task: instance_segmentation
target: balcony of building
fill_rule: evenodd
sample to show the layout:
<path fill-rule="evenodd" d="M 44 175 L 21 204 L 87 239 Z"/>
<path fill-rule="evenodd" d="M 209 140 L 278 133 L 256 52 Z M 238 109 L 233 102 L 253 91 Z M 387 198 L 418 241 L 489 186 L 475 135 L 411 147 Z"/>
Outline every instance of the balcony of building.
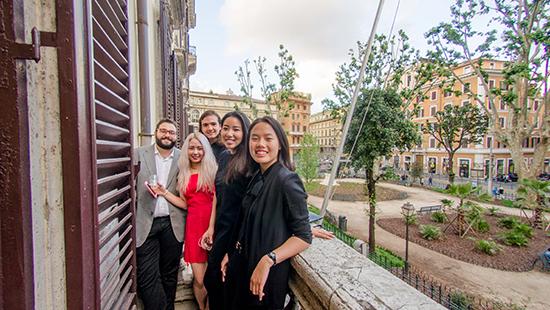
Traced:
<path fill-rule="evenodd" d="M 291 260 L 293 269 L 289 285 L 293 296 L 291 302 L 295 304 L 291 309 L 445 309 L 444 307 L 412 287 L 385 269 L 376 264 L 354 249 L 338 239 L 328 240 L 314 239 L 312 246 L 307 250 Z M 186 283 L 180 285 L 177 297 L 178 309 L 196 309 L 192 303 L 193 297 L 190 284 L 191 279 L 187 271 Z"/>

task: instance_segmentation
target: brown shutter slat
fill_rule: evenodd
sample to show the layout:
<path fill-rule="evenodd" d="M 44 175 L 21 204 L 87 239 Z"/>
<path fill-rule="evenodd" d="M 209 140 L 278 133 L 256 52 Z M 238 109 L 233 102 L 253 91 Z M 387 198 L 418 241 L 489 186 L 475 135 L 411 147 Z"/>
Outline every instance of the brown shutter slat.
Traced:
<path fill-rule="evenodd" d="M 125 80 L 128 78 L 128 74 L 119 64 L 114 57 L 112 57 L 98 41 L 94 39 L 94 58 L 104 66 L 110 69 L 113 75 L 115 75 L 118 79 Z"/>
<path fill-rule="evenodd" d="M 104 12 L 108 17 L 112 25 L 116 28 L 117 32 L 125 36 L 127 35 L 127 32 L 124 26 L 119 18 L 114 11 L 113 7 L 111 6 L 110 1 L 102 0 L 98 0 L 100 1 L 96 1 L 99 6 L 102 7 Z M 126 21 L 126 19 L 123 20 Z"/>
<path fill-rule="evenodd" d="M 131 231 L 132 226 L 129 226 L 120 236 L 116 243 L 113 242 L 113 244 L 109 246 L 104 248 L 104 253 L 111 253 L 113 252 L 115 248 L 119 247 L 123 239 L 127 237 L 127 236 Z M 100 264 L 101 264 L 110 256 L 105 255 L 100 255 Z"/>
<path fill-rule="evenodd" d="M 127 50 L 127 46 L 123 45 L 124 46 L 118 46 L 105 31 L 105 30 L 94 17 L 93 20 L 93 25 L 94 37 L 98 40 L 110 55 L 116 59 L 120 59 L 121 64 L 128 65 L 127 59 L 122 52 Z"/>
<path fill-rule="evenodd" d="M 95 84 L 95 91 L 96 99 L 99 100 L 120 111 L 122 111 L 128 107 L 129 105 L 128 101 L 113 92 L 102 84 L 96 81 Z"/>
<path fill-rule="evenodd" d="M 128 92 L 127 87 L 122 83 L 107 69 L 98 62 L 96 60 L 94 63 L 94 67 L 97 81 L 99 81 L 110 89 L 119 96 L 124 94 Z"/>
<path fill-rule="evenodd" d="M 96 99 L 96 118 L 102 120 L 111 119 L 114 123 L 118 125 L 122 125 L 127 124 L 129 120 L 129 116 L 110 106 Z"/>
<path fill-rule="evenodd" d="M 97 237 L 97 253 L 99 301 L 102 309 L 111 309 L 130 308 L 135 306 L 136 293 L 135 274 L 135 189 L 132 161 L 132 125 L 129 92 L 128 38 L 127 1 L 92 0 L 91 13 L 92 37 L 89 41 L 93 49 L 90 61 L 92 80 L 92 109 L 93 117 L 92 121 L 95 137 L 94 151 L 95 167 L 95 206 Z"/>

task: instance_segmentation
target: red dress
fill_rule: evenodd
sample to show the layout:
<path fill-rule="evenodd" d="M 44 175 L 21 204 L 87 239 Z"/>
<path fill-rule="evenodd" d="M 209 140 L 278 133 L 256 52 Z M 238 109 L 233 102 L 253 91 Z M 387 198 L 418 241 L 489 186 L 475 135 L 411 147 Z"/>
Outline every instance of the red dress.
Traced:
<path fill-rule="evenodd" d="M 187 263 L 205 263 L 207 260 L 207 251 L 203 249 L 199 246 L 199 241 L 208 228 L 211 214 L 214 194 L 213 192 L 197 191 L 198 174 L 191 174 L 188 185 L 184 195 L 187 205 L 188 211 L 185 228 L 184 259 Z"/>

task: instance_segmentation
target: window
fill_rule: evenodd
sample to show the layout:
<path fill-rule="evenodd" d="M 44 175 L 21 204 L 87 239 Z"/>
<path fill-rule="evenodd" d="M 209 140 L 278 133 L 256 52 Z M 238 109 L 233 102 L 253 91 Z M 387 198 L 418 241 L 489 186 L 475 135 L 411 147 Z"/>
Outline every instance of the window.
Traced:
<path fill-rule="evenodd" d="M 198 122 L 199 121 L 200 113 L 198 110 L 195 109 L 191 111 L 191 122 L 194 123 Z"/>
<path fill-rule="evenodd" d="M 465 93 L 469 91 L 470 91 L 471 83 L 465 83 L 463 86 L 463 93 Z"/>
<path fill-rule="evenodd" d="M 435 115 L 437 111 L 437 107 L 435 106 L 431 106 L 430 109 L 430 116 L 435 116 Z"/>
<path fill-rule="evenodd" d="M 537 129 L 539 128 L 539 119 L 537 118 L 535 119 L 534 120 L 534 128 Z"/>
<path fill-rule="evenodd" d="M 432 91 L 431 94 L 431 100 L 436 100 L 437 98 L 437 93 L 436 91 Z"/>
<path fill-rule="evenodd" d="M 502 110 L 506 110 L 506 106 L 503 100 L 501 98 L 499 102 L 500 103 L 499 105 L 499 109 Z"/>
<path fill-rule="evenodd" d="M 407 87 L 409 87 L 411 86 L 411 84 L 412 79 L 411 75 L 408 75 L 407 78 L 407 83 L 406 81 Z"/>
<path fill-rule="evenodd" d="M 505 128 L 505 118 L 503 117 L 499 117 L 499 124 L 501 128 Z"/>
<path fill-rule="evenodd" d="M 487 106 L 489 110 L 492 109 L 492 101 L 493 100 L 489 99 L 488 100 Z"/>
<path fill-rule="evenodd" d="M 503 90 L 507 90 L 508 88 L 508 84 L 504 81 L 500 81 L 500 89 Z"/>
<path fill-rule="evenodd" d="M 444 97 L 450 97 L 452 95 L 452 91 L 450 90 L 445 90 L 444 93 Z"/>
<path fill-rule="evenodd" d="M 461 143 L 461 147 L 464 148 L 468 148 L 468 144 L 466 139 L 463 139 Z"/>
<path fill-rule="evenodd" d="M 472 67 L 469 65 L 468 65 L 464 67 L 464 74 L 470 73 L 472 71 Z"/>
<path fill-rule="evenodd" d="M 489 89 L 494 89 L 495 87 L 495 80 L 489 80 L 489 85 L 488 83 Z"/>
<path fill-rule="evenodd" d="M 435 138 L 430 138 L 429 143 L 429 148 L 435 148 L 436 146 L 436 142 Z"/>
<path fill-rule="evenodd" d="M 489 66 L 490 69 L 494 69 L 495 67 L 495 63 L 493 62 L 491 62 Z"/>
<path fill-rule="evenodd" d="M 418 113 L 417 117 L 419 118 L 424 117 L 424 108 L 422 107 L 420 107 L 419 111 L 418 109 Z"/>
<path fill-rule="evenodd" d="M 470 101 L 468 100 L 466 100 L 462 102 L 462 106 L 470 105 Z"/>
<path fill-rule="evenodd" d="M 307 131 L 307 127 L 305 126 L 303 126 L 303 132 L 306 132 Z"/>
<path fill-rule="evenodd" d="M 491 148 L 493 143 L 493 138 L 491 137 L 487 137 L 486 140 L 486 146 L 487 148 Z"/>
<path fill-rule="evenodd" d="M 535 137 L 531 138 L 531 143 L 532 147 L 536 147 L 536 144 L 537 146 L 540 142 L 541 138 L 539 137 Z"/>
<path fill-rule="evenodd" d="M 522 142 L 522 147 L 524 148 L 528 148 L 529 146 L 529 138 L 525 138 Z"/>

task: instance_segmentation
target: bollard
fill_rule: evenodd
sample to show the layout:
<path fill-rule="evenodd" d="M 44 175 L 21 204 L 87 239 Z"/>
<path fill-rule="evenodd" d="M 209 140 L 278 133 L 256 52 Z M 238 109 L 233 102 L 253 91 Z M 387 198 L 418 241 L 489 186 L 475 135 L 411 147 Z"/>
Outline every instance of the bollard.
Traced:
<path fill-rule="evenodd" d="M 347 231 L 347 218 L 344 216 L 340 215 L 338 218 L 338 228 L 343 231 Z"/>

